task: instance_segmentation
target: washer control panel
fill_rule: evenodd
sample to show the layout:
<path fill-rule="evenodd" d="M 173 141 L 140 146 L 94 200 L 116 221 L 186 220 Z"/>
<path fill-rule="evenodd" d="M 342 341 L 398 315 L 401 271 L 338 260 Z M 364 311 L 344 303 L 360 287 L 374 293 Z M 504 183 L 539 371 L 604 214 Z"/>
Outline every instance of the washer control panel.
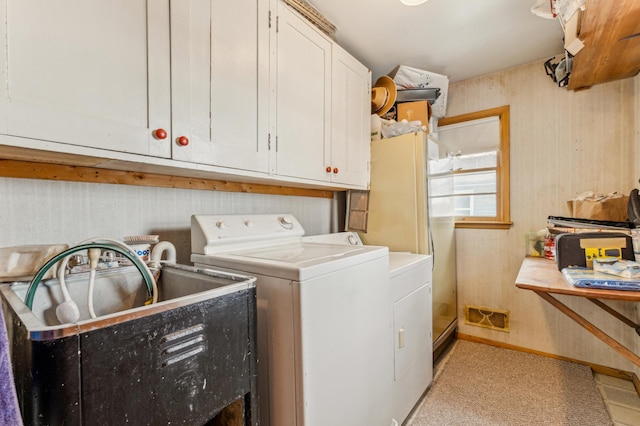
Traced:
<path fill-rule="evenodd" d="M 203 254 L 211 254 L 216 252 L 233 250 L 236 245 L 257 247 L 267 245 L 271 245 L 288 242 L 292 240 L 300 240 L 304 234 L 304 229 L 294 216 L 290 214 L 267 214 L 263 215 L 193 215 L 191 219 L 191 233 L 192 253 Z"/>
<path fill-rule="evenodd" d="M 344 232 L 340 232 L 328 234 L 324 234 L 304 237 L 302 241 L 309 242 L 331 244 L 347 245 L 356 246 L 362 246 L 363 243 L 359 236 L 356 232 L 350 231 L 346 231 Z"/>

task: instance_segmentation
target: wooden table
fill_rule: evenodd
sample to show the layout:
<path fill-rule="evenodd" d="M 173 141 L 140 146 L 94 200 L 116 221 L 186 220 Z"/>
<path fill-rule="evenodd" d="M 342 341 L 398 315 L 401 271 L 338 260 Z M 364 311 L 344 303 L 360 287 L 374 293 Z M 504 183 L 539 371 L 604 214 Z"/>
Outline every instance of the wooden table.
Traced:
<path fill-rule="evenodd" d="M 640 368 L 640 356 L 633 352 L 585 319 L 579 314 L 568 307 L 551 294 L 561 294 L 573 296 L 584 297 L 619 320 L 631 327 L 640 335 L 640 325 L 629 319 L 601 301 L 600 299 L 616 300 L 634 302 L 640 302 L 640 292 L 635 291 L 609 290 L 582 288 L 575 287 L 566 282 L 554 261 L 542 258 L 526 257 L 523 261 L 515 283 L 518 288 L 525 289 L 532 291 L 580 325 Z"/>

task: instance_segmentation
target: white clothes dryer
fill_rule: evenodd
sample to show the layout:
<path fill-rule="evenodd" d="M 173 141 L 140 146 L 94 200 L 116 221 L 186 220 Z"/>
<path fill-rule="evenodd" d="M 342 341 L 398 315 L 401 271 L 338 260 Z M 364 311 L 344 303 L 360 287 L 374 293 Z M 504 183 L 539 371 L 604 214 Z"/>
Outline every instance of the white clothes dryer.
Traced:
<path fill-rule="evenodd" d="M 398 424 L 402 424 L 417 404 L 432 381 L 433 373 L 432 334 L 432 280 L 433 256 L 400 252 L 389 252 L 390 302 L 392 307 L 393 315 L 394 363 L 394 376 L 392 413 Z M 330 234 L 303 237 L 303 241 L 332 244 L 341 244 L 349 246 L 364 246 L 357 232 L 339 232 Z"/>
<path fill-rule="evenodd" d="M 256 277 L 258 316 L 258 392 L 260 400 L 260 424 L 275 426 L 340 426 L 388 426 L 392 423 L 393 347 L 387 248 L 372 246 L 351 246 L 303 242 L 304 229 L 291 214 L 274 215 L 193 215 L 191 223 L 192 245 L 192 262 L 201 267 L 214 267 L 219 270 L 242 272 Z"/>

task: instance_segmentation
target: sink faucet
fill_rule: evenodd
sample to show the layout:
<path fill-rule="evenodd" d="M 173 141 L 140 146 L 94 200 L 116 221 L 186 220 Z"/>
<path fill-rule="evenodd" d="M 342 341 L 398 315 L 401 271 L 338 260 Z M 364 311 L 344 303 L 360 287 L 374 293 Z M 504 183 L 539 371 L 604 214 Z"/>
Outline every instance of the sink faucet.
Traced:
<path fill-rule="evenodd" d="M 144 280 L 153 303 L 157 302 L 157 286 L 152 274 L 148 267 L 130 247 L 125 244 L 115 240 L 104 238 L 88 240 L 57 254 L 46 262 L 35 275 L 28 288 L 25 299 L 25 303 L 28 308 L 32 309 L 35 292 L 43 277 L 50 268 L 58 262 L 62 260 L 60 267 L 61 274 L 60 279 L 61 288 L 65 301 L 59 307 L 64 318 L 63 322 L 76 322 L 79 314 L 76 315 L 77 307 L 70 297 L 64 283 L 64 272 L 69 256 L 82 250 L 97 249 L 106 249 L 114 251 L 121 254 L 132 262 L 141 274 Z"/>

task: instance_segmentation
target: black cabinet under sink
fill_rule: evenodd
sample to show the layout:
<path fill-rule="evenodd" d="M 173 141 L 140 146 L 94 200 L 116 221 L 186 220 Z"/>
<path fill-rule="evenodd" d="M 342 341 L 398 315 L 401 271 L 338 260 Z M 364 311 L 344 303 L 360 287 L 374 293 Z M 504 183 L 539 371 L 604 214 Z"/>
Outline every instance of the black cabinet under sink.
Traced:
<path fill-rule="evenodd" d="M 162 303 L 155 305 L 156 312 L 147 315 L 132 310 L 124 321 L 119 315 L 98 317 L 93 324 L 82 324 L 77 334 L 49 338 L 29 330 L 13 312 L 3 296 L 3 306 L 11 322 L 12 358 L 17 392 L 25 425 L 205 425 L 232 403 L 242 402 L 241 415 L 244 425 L 258 425 L 256 338 L 256 295 L 255 282 L 248 285 L 220 287 L 221 293 L 213 297 L 198 297 L 191 304 L 184 300 L 170 309 L 162 309 Z M 206 279 L 191 271 L 167 268 L 157 287 L 162 295 L 162 280 L 170 279 L 176 282 L 171 291 L 188 292 L 190 282 L 206 287 Z M 181 300 L 181 294 L 172 294 L 173 300 Z"/>

